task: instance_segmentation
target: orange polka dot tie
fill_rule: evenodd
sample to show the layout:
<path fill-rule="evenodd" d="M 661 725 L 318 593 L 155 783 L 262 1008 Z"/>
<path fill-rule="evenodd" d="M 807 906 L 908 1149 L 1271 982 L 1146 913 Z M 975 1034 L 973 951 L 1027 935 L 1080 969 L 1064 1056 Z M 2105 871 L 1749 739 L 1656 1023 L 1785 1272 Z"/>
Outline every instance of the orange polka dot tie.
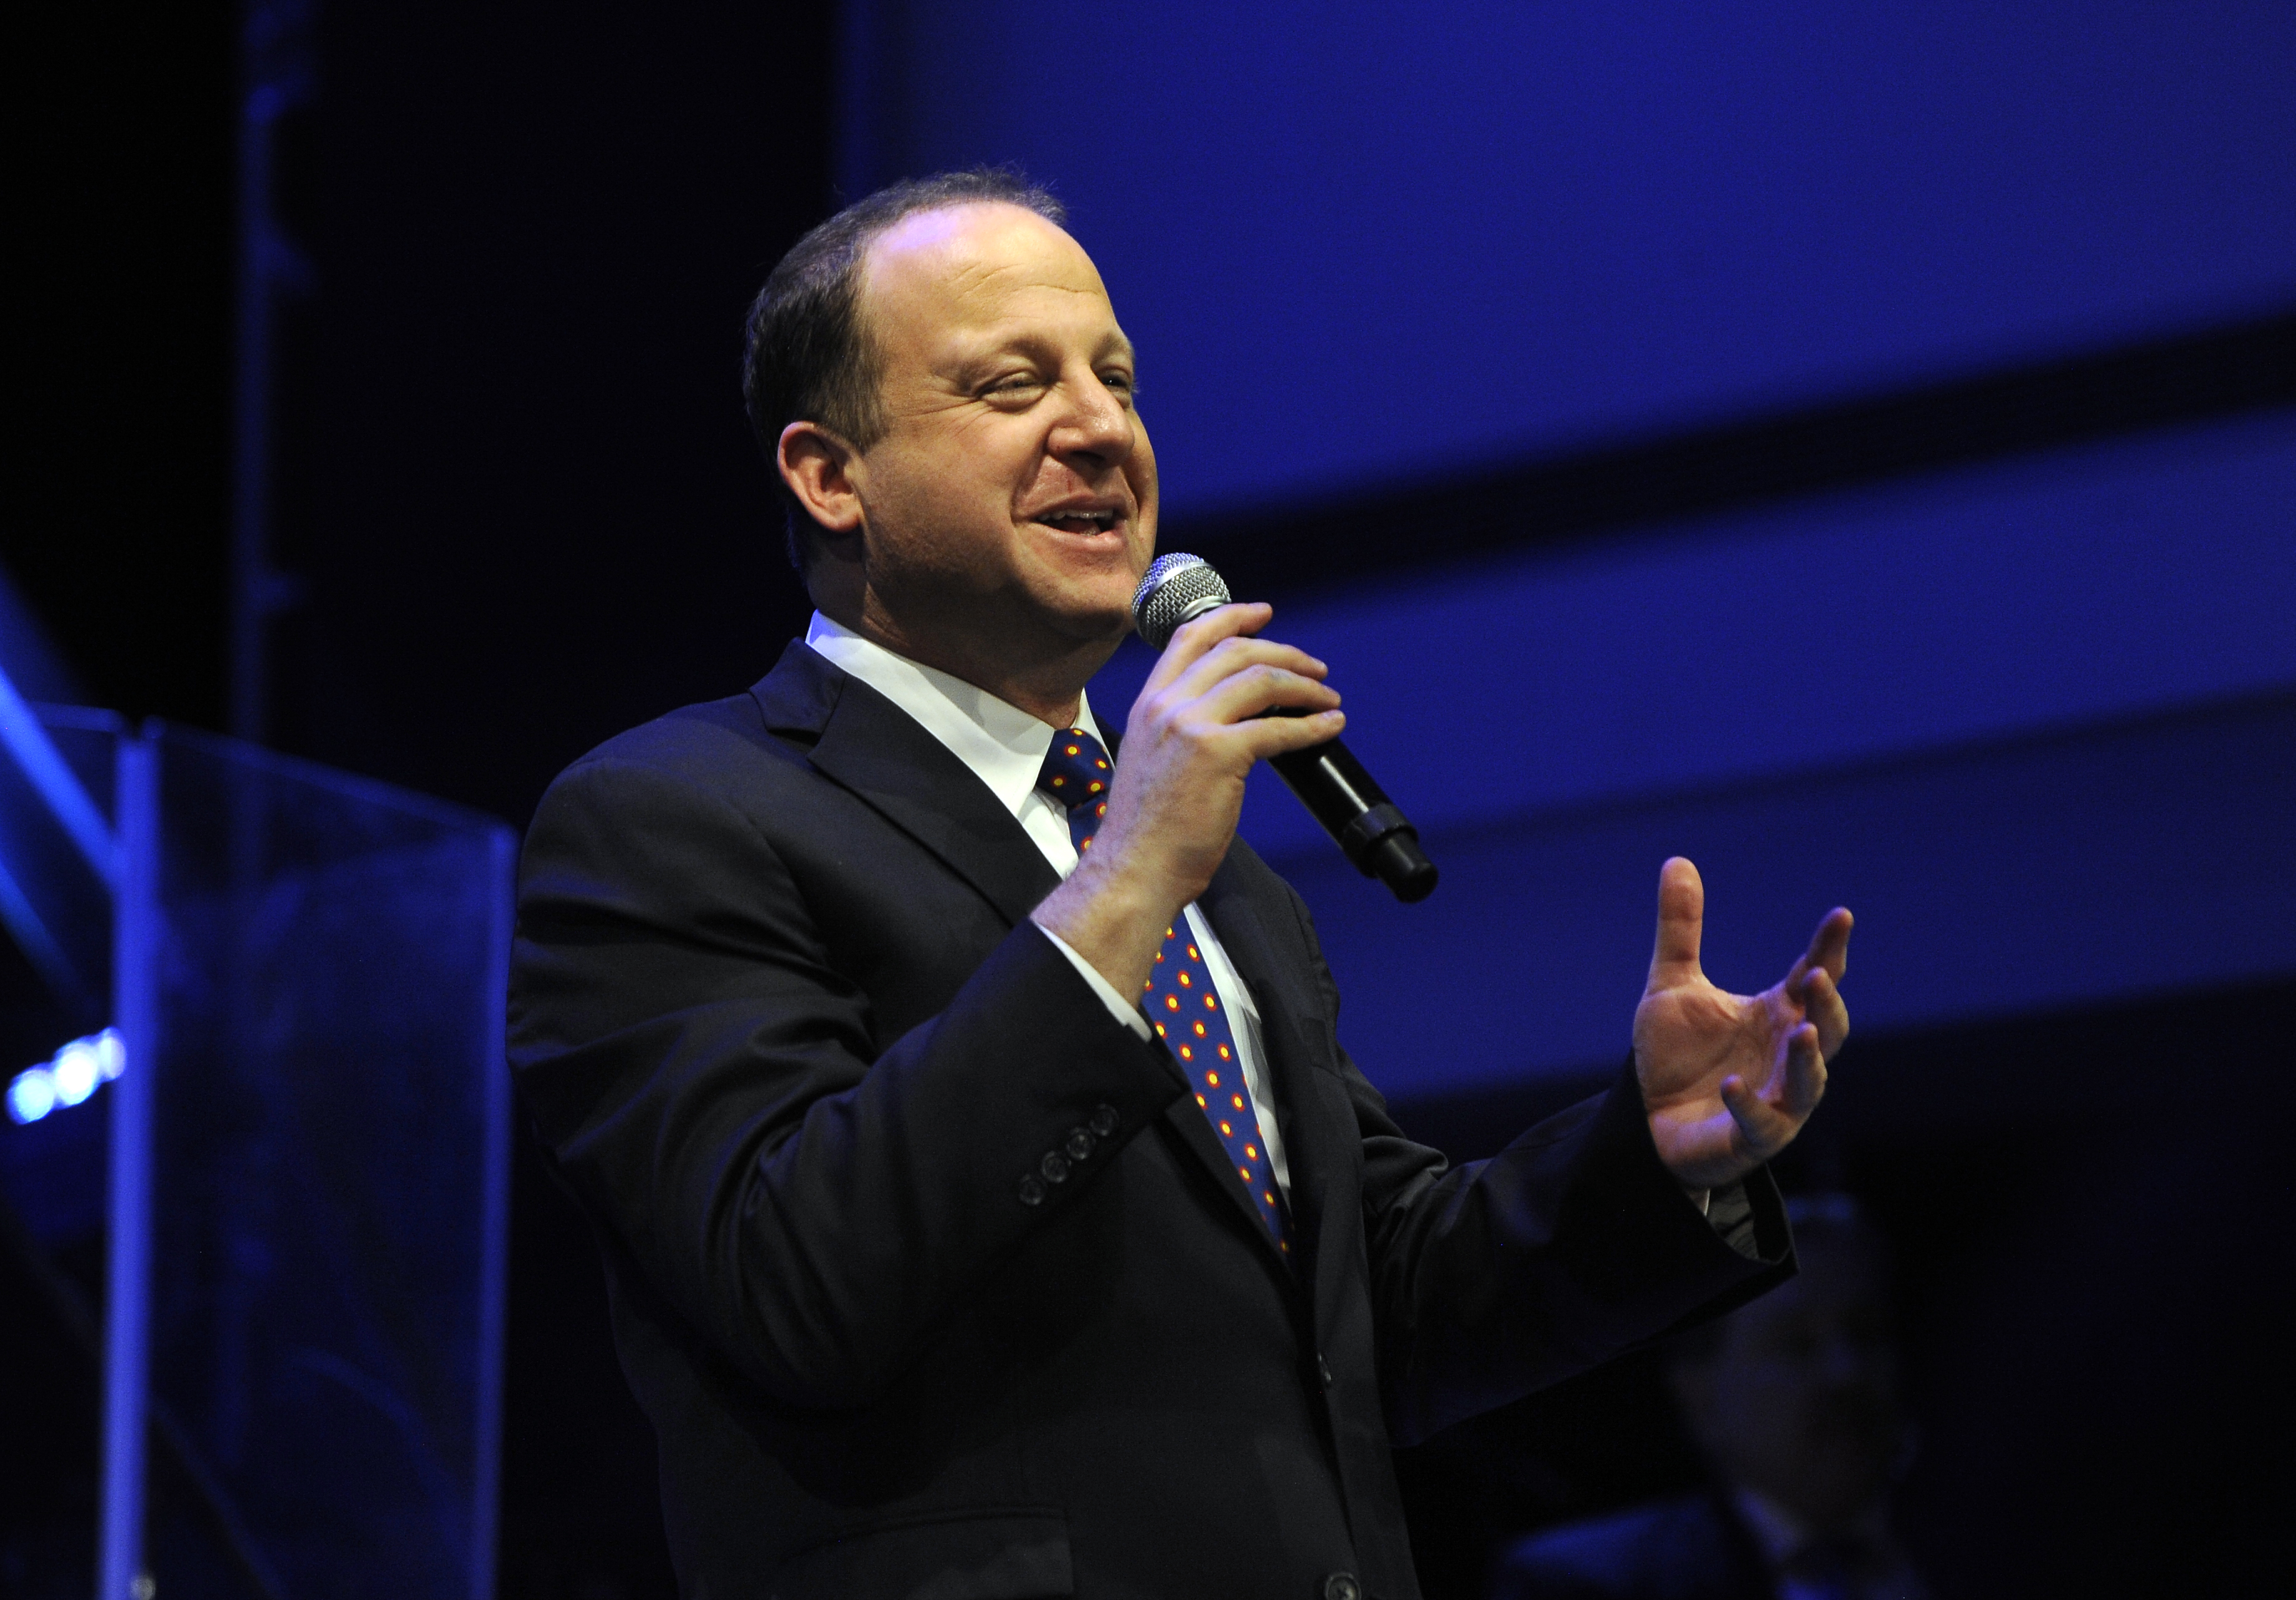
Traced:
<path fill-rule="evenodd" d="M 1226 1009 L 1219 1001 L 1206 963 L 1184 918 L 1169 928 L 1144 987 L 1144 1009 L 1158 1037 L 1175 1055 L 1193 1089 L 1194 1101 L 1204 1112 L 1280 1250 L 1290 1252 L 1288 1210 L 1281 1201 Z M 1087 852 L 1105 812 L 1112 769 L 1103 749 L 1090 734 L 1071 727 L 1054 735 L 1037 787 L 1066 808 L 1073 841 L 1080 857 Z"/>

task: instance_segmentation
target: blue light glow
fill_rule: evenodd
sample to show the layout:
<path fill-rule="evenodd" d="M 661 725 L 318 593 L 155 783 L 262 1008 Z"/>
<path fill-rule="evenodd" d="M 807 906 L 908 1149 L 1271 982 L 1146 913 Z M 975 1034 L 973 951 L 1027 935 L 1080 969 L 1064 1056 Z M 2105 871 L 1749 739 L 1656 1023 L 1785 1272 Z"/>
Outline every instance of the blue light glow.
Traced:
<path fill-rule="evenodd" d="M 49 1063 L 27 1069 L 12 1079 L 5 1096 L 10 1119 L 20 1125 L 38 1121 L 58 1107 L 84 1104 L 102 1083 L 117 1079 L 124 1069 L 126 1058 L 124 1043 L 115 1029 L 106 1029 L 97 1035 L 74 1039 L 59 1049 Z"/>
<path fill-rule="evenodd" d="M 44 1118 L 54 1106 L 57 1098 L 53 1079 L 46 1067 L 34 1067 L 18 1074 L 8 1087 L 7 1103 L 10 1117 L 19 1124 L 28 1124 Z"/>
<path fill-rule="evenodd" d="M 86 1101 L 100 1082 L 95 1048 L 89 1039 L 74 1040 L 58 1051 L 50 1068 L 58 1100 L 65 1105 L 76 1105 Z"/>

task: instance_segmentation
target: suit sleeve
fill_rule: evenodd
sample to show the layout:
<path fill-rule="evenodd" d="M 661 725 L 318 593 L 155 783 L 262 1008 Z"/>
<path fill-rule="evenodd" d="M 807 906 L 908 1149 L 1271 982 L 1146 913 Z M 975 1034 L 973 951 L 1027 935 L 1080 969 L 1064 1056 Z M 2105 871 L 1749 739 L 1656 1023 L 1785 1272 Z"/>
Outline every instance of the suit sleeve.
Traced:
<path fill-rule="evenodd" d="M 1451 1167 L 1440 1153 L 1409 1140 L 1389 1114 L 1384 1100 L 1334 1039 L 1332 1048 L 1362 1136 L 1364 1224 L 1383 1407 L 1394 1443 L 1414 1444 L 1444 1427 L 1739 1305 L 1792 1274 L 1783 1203 L 1766 1169 L 1741 1186 L 1751 1217 L 1751 1251 L 1734 1247 L 1689 1201 L 1656 1153 L 1630 1058 L 1609 1090 L 1531 1127 L 1491 1159 Z M 1340 999 L 1303 907 L 1293 898 L 1327 1015 L 1335 1021 Z"/>
<path fill-rule="evenodd" d="M 784 1405 L 817 1409 L 865 1405 L 908 1363 L 940 1318 L 985 1274 L 1082 1190 L 1120 1146 L 1184 1090 L 1168 1057 L 1122 1026 L 1042 932 L 1025 922 L 1001 942 L 939 1013 L 879 1047 L 865 995 L 836 970 L 781 854 L 751 817 L 692 779 L 631 762 L 594 758 L 562 776 L 537 810 L 522 863 L 512 981 L 511 1059 L 537 1130 L 568 1182 L 673 1304 L 746 1374 Z"/>

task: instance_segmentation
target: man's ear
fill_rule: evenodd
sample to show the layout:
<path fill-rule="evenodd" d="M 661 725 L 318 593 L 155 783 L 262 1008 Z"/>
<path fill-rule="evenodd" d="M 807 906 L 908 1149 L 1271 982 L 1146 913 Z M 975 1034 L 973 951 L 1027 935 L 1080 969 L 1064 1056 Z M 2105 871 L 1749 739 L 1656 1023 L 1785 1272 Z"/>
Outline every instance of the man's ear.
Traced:
<path fill-rule="evenodd" d="M 798 420 L 784 428 L 778 441 L 776 464 L 783 479 L 815 522 L 831 535 L 848 535 L 860 529 L 864 513 L 851 470 L 859 455 L 846 440 L 816 423 Z"/>

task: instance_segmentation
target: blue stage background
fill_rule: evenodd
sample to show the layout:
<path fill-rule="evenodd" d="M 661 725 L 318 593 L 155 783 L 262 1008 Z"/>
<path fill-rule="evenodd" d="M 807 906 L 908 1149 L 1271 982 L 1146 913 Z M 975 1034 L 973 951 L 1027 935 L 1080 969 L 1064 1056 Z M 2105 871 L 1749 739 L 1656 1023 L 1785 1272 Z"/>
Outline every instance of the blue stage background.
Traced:
<path fill-rule="evenodd" d="M 1616 1068 L 1644 960 L 1658 863 L 1680 850 L 1706 870 L 1715 975 L 1765 983 L 1837 899 L 1861 915 L 1848 985 L 1859 1025 L 1796 1180 L 1854 1184 L 1899 1241 L 1928 1446 L 1906 1491 L 1946 1592 L 2244 1593 L 2285 1588 L 2289 1310 L 2276 1292 L 2296 960 L 2296 11 L 2278 3 L 1558 7 L 1144 3 L 1117 10 L 890 0 L 700 12 L 328 0 L 316 17 L 316 93 L 282 124 L 275 211 L 313 270 L 281 303 L 274 360 L 269 735 L 279 749 L 523 821 L 554 772 L 626 726 L 758 678 L 806 618 L 734 382 L 742 307 L 780 251 L 836 202 L 889 177 L 972 161 L 1016 162 L 1065 198 L 1137 344 L 1167 495 L 1166 547 L 1202 548 L 1336 668 L 1357 750 L 1424 828 L 1447 878 L 1427 904 L 1400 908 L 1345 867 L 1271 780 L 1256 784 L 1244 830 L 1308 896 L 1348 996 L 1344 1035 L 1412 1130 L 1471 1157 Z M 219 729 L 226 722 L 238 5 L 134 4 L 24 22 L 22 95 L 42 133 L 29 188 L 23 495 L 0 536 L 7 670 L 46 693 Z M 670 1594 L 645 1425 L 619 1384 L 590 1235 L 521 1138 L 514 1192 L 499 1593 L 606 1600 Z M 1489 1538 L 1680 1484 L 1694 1470 L 1648 1368 L 1628 1365 L 1404 1457 L 1429 1593 L 1473 1594 Z M 40 1440 L 79 1440 L 86 1381 L 10 1282 L 0 1325 Z M 0 1541 L 73 1515 L 76 1457 L 9 1448 Z M 1128 646 L 1094 688 L 1103 717 L 1120 715 L 1146 664 Z M 9 1009 L 0 1035 L 28 1063 L 58 1042 Z"/>

